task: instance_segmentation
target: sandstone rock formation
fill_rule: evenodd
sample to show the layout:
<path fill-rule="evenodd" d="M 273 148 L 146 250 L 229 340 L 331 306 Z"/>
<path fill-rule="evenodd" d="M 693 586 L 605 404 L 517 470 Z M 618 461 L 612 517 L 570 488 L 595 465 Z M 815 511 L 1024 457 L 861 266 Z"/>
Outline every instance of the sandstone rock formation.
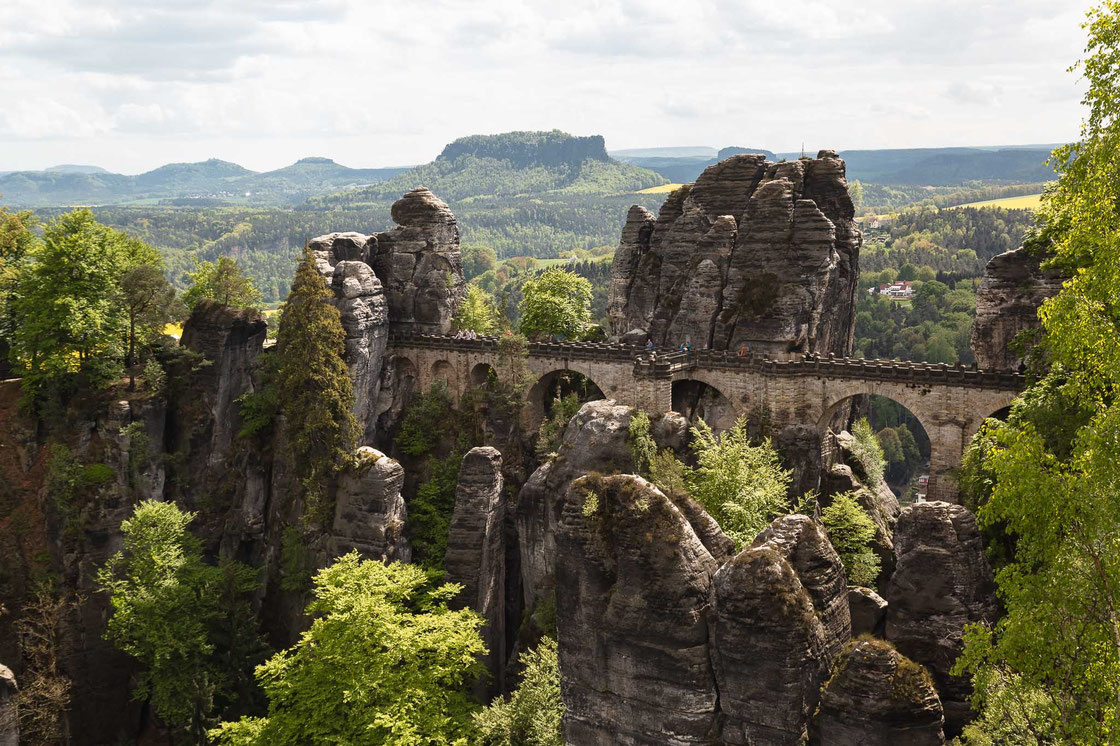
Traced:
<path fill-rule="evenodd" d="M 335 511 L 331 528 L 330 555 L 335 558 L 356 548 L 365 558 L 406 562 L 411 561 L 411 549 L 404 532 L 407 516 L 405 502 L 401 494 L 405 472 L 397 461 L 370 447 L 361 447 L 358 451 L 355 465 L 346 469 L 339 477 L 335 494 Z"/>
<path fill-rule="evenodd" d="M 806 738 L 808 721 L 816 705 L 821 687 L 851 633 L 843 566 L 819 524 L 800 514 L 776 519 L 750 546 L 717 570 L 713 583 L 712 655 L 718 687 L 723 744 L 796 744 Z"/>
<path fill-rule="evenodd" d="M 194 309 L 184 325 L 180 346 L 198 355 L 205 363 L 170 375 L 171 414 L 168 452 L 185 453 L 186 458 L 171 486 L 172 496 L 183 499 L 187 505 L 220 491 L 230 492 L 241 488 L 218 484 L 236 472 L 239 480 L 244 470 L 227 470 L 236 450 L 234 445 L 242 424 L 237 398 L 255 390 L 253 372 L 262 351 L 267 331 L 266 322 L 257 310 L 231 308 L 210 300 L 203 300 Z"/>
<path fill-rule="evenodd" d="M 447 582 L 462 584 L 463 588 L 457 599 L 458 603 L 479 613 L 486 622 L 481 634 L 489 652 L 482 660 L 491 676 L 490 682 L 481 682 L 474 688 L 481 698 L 504 691 L 504 663 L 506 659 L 505 600 L 505 547 L 504 534 L 506 511 L 501 454 L 493 447 L 476 447 L 469 451 L 462 460 L 444 562 Z"/>
<path fill-rule="evenodd" d="M 1011 349 L 1011 344 L 1021 332 L 1040 328 L 1037 312 L 1042 302 L 1058 293 L 1065 278 L 1060 272 L 1042 269 L 1040 258 L 1022 247 L 996 256 L 988 262 L 977 295 L 976 317 L 973 326 L 971 345 L 980 369 L 1015 370 L 1022 364 L 1021 353 Z"/>
<path fill-rule="evenodd" d="M 18 686 L 15 677 L 10 669 L 0 663 L 0 746 L 19 746 L 19 723 L 17 703 Z"/>
<path fill-rule="evenodd" d="M 866 633 L 881 638 L 885 636 L 885 625 L 888 603 L 872 589 L 856 586 L 848 586 L 848 602 L 851 621 L 851 631 L 853 638 Z"/>
<path fill-rule="evenodd" d="M 638 476 L 620 475 L 579 479 L 569 487 L 562 502 L 557 545 L 557 623 L 565 705 L 564 732 L 566 742 L 585 746 L 616 744 L 708 744 L 714 734 L 718 696 L 709 658 L 707 609 L 712 575 L 718 566 L 681 511 L 661 491 Z"/>
<path fill-rule="evenodd" d="M 355 400 L 353 410 L 362 432 L 362 442 L 373 442 L 377 424 L 376 407 L 380 390 L 381 370 L 388 341 L 389 321 L 388 309 L 381 283 L 368 265 L 358 260 L 343 260 L 333 267 L 331 283 L 335 298 L 332 302 L 340 312 L 341 321 L 346 334 L 346 350 L 345 357 L 353 384 Z"/>
<path fill-rule="evenodd" d="M 901 508 L 898 499 L 884 481 L 870 478 L 865 472 L 854 452 L 854 437 L 845 431 L 833 436 L 836 454 L 841 460 L 822 471 L 820 483 L 821 504 L 828 505 L 833 496 L 850 492 L 875 525 L 875 535 L 872 542 L 872 549 L 880 560 L 881 568 L 878 583 L 880 589 L 884 589 L 894 569 L 895 559 L 893 533 Z"/>
<path fill-rule="evenodd" d="M 460 234 L 456 220 L 447 205 L 426 188 L 420 187 L 407 193 L 391 207 L 391 216 L 398 226 L 373 237 L 369 249 L 369 261 L 386 291 L 392 328 L 401 331 L 441 334 L 451 331 L 451 321 L 466 291 L 459 247 Z"/>
<path fill-rule="evenodd" d="M 932 679 L 923 668 L 901 655 L 888 644 L 877 640 L 860 640 L 852 643 L 839 660 L 835 672 L 822 692 L 819 707 L 813 722 L 810 741 L 814 746 L 939 746 L 944 743 L 942 709 Z"/>
<path fill-rule="evenodd" d="M 928 668 L 935 679 L 945 713 L 947 735 L 956 735 L 969 717 L 969 684 L 967 678 L 950 676 L 950 670 L 962 648 L 962 635 L 966 624 L 982 622 L 995 623 L 997 611 L 993 575 L 985 557 L 982 539 L 973 515 L 963 506 L 941 502 L 927 502 L 913 505 L 902 511 L 893 535 L 898 564 L 886 590 L 887 610 L 887 638 L 903 654 Z"/>
<path fill-rule="evenodd" d="M 555 539 L 565 492 L 570 482 L 591 472 L 610 473 L 634 471 L 633 457 L 627 444 L 627 434 L 633 409 L 608 400 L 600 400 L 586 403 L 566 426 L 557 456 L 536 469 L 519 492 L 515 510 L 515 517 L 520 547 L 522 580 L 528 607 L 532 608 L 551 593 L 554 587 Z M 676 413 L 667 413 L 651 422 L 651 434 L 659 448 L 682 449 L 686 442 L 688 423 Z"/>
<path fill-rule="evenodd" d="M 854 209 L 847 192 L 843 161 L 833 151 L 821 151 L 817 158 L 770 164 L 762 155 L 734 155 L 707 168 L 694 184 L 682 186 L 667 198 L 656 219 L 641 207 L 631 207 L 611 272 L 608 309 L 613 334 L 644 342 L 647 335 L 660 345 L 674 345 L 687 340 L 694 348 L 737 349 L 744 343 L 756 352 L 777 355 L 805 352 L 847 354 L 851 350 L 858 271 L 858 254 L 862 239 L 854 221 Z"/>

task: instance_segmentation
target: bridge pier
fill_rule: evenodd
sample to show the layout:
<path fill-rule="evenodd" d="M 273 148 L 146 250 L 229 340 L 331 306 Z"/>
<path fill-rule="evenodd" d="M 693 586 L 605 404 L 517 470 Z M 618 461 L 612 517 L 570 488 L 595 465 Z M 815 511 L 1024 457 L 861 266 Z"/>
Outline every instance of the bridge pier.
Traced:
<path fill-rule="evenodd" d="M 931 445 L 929 480 L 925 494 L 928 501 L 959 502 L 959 485 L 958 476 L 963 454 L 975 429 L 968 423 L 946 422 L 926 425 Z"/>

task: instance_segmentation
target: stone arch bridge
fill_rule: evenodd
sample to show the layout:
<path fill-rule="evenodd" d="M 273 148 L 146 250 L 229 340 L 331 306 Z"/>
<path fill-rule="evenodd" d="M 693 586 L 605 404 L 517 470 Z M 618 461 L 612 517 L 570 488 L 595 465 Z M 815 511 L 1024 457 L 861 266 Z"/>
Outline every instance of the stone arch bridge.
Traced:
<path fill-rule="evenodd" d="M 637 347 L 606 343 L 529 343 L 526 364 L 539 381 L 529 393 L 526 416 L 532 426 L 543 417 L 543 387 L 552 376 L 574 371 L 590 379 L 609 399 L 652 412 L 672 410 L 673 384 L 688 380 L 708 385 L 727 399 L 737 416 L 766 412 L 774 426 L 808 425 L 823 434 L 838 408 L 858 395 L 880 395 L 902 404 L 920 421 L 931 441 L 929 500 L 957 501 L 956 471 L 967 443 L 986 418 L 1007 407 L 1026 384 L 1023 375 L 1011 372 L 984 371 L 960 366 L 881 360 L 808 357 L 792 360 L 776 360 L 711 350 L 651 354 Z M 492 372 L 501 379 L 506 366 L 500 365 L 497 338 L 466 340 L 434 335 L 393 335 L 387 353 L 395 375 L 412 375 L 421 391 L 441 377 L 456 400 L 471 386 L 483 383 Z"/>

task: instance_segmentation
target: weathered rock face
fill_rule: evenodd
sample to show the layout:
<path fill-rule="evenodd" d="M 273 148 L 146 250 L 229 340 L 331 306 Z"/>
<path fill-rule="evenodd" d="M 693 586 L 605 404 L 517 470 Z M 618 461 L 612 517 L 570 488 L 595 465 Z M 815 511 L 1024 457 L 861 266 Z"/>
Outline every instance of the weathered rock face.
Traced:
<path fill-rule="evenodd" d="M 851 631 L 853 638 L 863 634 L 869 634 L 881 638 L 885 636 L 885 626 L 887 606 L 887 602 L 872 589 L 856 586 L 848 586 L 848 602 L 851 620 Z"/>
<path fill-rule="evenodd" d="M 18 691 L 16 679 L 11 670 L 0 664 L 0 746 L 19 746 L 19 724 L 16 698 Z"/>
<path fill-rule="evenodd" d="M 242 487 L 232 486 L 231 481 L 243 482 L 243 469 L 229 468 L 238 450 L 234 447 L 242 422 L 236 399 L 255 390 L 252 375 L 266 338 L 267 324 L 256 310 L 227 307 L 205 299 L 197 305 L 184 325 L 180 346 L 204 357 L 208 364 L 195 367 L 185 374 L 170 376 L 171 428 L 168 452 L 186 453 L 186 460 L 169 486 L 172 497 L 193 507 L 196 500 L 219 493 L 230 495 Z"/>
<path fill-rule="evenodd" d="M 718 569 L 713 582 L 712 652 L 722 715 L 721 739 L 724 744 L 795 744 L 803 741 L 823 682 L 850 635 L 850 620 L 843 567 L 820 525 L 805 516 L 794 515 L 776 519 L 753 544 Z"/>
<path fill-rule="evenodd" d="M 381 381 L 381 371 L 388 339 L 389 325 L 388 309 L 381 283 L 368 265 L 359 260 L 343 260 L 333 267 L 331 283 L 335 298 L 331 303 L 339 310 L 342 324 L 346 334 L 346 350 L 345 357 L 353 384 L 355 398 L 353 410 L 362 432 L 362 442 L 371 442 L 375 434 L 377 422 L 377 404 Z"/>
<path fill-rule="evenodd" d="M 638 206 L 630 210 L 611 272 L 608 310 L 613 334 L 643 341 L 647 335 L 660 345 L 690 341 L 694 348 L 737 349 L 745 343 L 755 352 L 782 355 L 792 352 L 848 354 L 851 350 L 861 236 L 854 222 L 854 209 L 847 191 L 843 162 L 833 151 L 821 151 L 817 158 L 774 164 L 759 155 L 734 155 L 706 169 L 694 184 L 682 187 L 667 198 L 656 218 Z"/>
<path fill-rule="evenodd" d="M 522 579 L 528 607 L 532 608 L 554 589 L 555 539 L 563 503 L 562 497 L 571 481 L 592 472 L 609 473 L 634 471 L 633 457 L 627 444 L 627 434 L 633 409 L 608 400 L 586 403 L 566 426 L 556 457 L 535 470 L 518 495 L 515 514 L 520 546 Z M 674 413 L 668 413 L 651 422 L 651 433 L 659 448 L 683 449 L 687 436 L 688 422 Z"/>
<path fill-rule="evenodd" d="M 396 331 L 441 334 L 451 332 L 451 321 L 466 291 L 459 247 L 460 235 L 456 220 L 447 205 L 426 188 L 420 187 L 407 193 L 392 206 L 391 215 L 399 226 L 372 237 L 369 248 L 369 261 L 386 291 L 392 328 Z"/>
<path fill-rule="evenodd" d="M 1058 293 L 1065 278 L 1060 272 L 1041 269 L 1039 258 L 1020 248 L 998 255 L 989 261 L 977 293 L 976 317 L 973 326 L 971 345 L 980 369 L 1017 369 L 1023 361 L 1021 355 L 1010 348 L 1010 344 L 1021 332 L 1039 328 L 1038 309 L 1044 301 Z"/>
<path fill-rule="evenodd" d="M 962 635 L 966 624 L 982 622 L 994 623 L 997 615 L 994 580 L 984 553 L 983 544 L 974 516 L 963 506 L 941 502 L 925 502 L 902 510 L 894 535 L 897 564 L 887 588 L 887 638 L 906 656 L 927 667 L 934 676 L 945 712 L 947 735 L 956 735 L 969 717 L 968 697 L 970 690 L 967 678 L 951 676 L 949 672 L 962 648 Z"/>
<path fill-rule="evenodd" d="M 810 741 L 815 746 L 938 746 L 944 743 L 942 708 L 932 680 L 926 671 L 882 641 L 863 640 L 852 643 L 838 662 L 836 671 L 821 694 L 819 709 L 814 719 Z"/>
<path fill-rule="evenodd" d="M 316 253 L 317 257 L 332 267 L 343 261 L 351 261 L 368 262 L 370 255 L 370 246 L 372 242 L 375 246 L 375 241 L 371 241 L 371 236 L 355 232 L 336 232 L 312 239 L 309 243 L 309 247 Z"/>
<path fill-rule="evenodd" d="M 488 652 L 483 661 L 491 676 L 491 682 L 481 682 L 475 687 L 478 694 L 485 697 L 504 690 L 504 663 L 506 659 L 505 600 L 505 548 L 504 534 L 506 511 L 501 454 L 493 447 L 476 447 L 469 451 L 462 460 L 444 562 L 447 582 L 462 584 L 463 588 L 456 602 L 477 612 L 486 620 L 482 633 Z"/>
<path fill-rule="evenodd" d="M 356 548 L 365 557 L 378 560 L 410 562 L 411 550 L 404 531 L 407 515 L 405 502 L 401 494 L 405 472 L 397 461 L 370 447 L 361 447 L 358 451 L 356 465 L 341 474 L 337 483 L 334 515 L 329 543 L 331 557 L 338 557 Z"/>
<path fill-rule="evenodd" d="M 718 566 L 681 511 L 653 485 L 634 475 L 583 478 L 571 484 L 563 499 L 557 545 L 557 624 L 565 706 L 564 735 L 567 743 L 586 745 L 645 744 L 708 744 L 715 732 L 718 696 L 709 657 L 707 612 L 712 576 Z"/>

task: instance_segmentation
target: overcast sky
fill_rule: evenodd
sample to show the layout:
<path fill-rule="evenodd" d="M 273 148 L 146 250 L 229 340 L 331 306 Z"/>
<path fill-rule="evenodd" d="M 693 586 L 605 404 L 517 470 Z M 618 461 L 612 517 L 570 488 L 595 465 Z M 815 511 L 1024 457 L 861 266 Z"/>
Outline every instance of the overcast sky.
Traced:
<path fill-rule="evenodd" d="M 88 163 L 131 174 L 169 162 L 222 158 L 258 170 L 277 168 L 304 156 L 326 156 L 356 168 L 429 162 L 449 140 L 468 134 L 558 128 L 576 134 L 603 134 L 610 149 L 677 145 L 746 146 L 775 150 L 872 148 L 1045 143 L 1074 139 L 1079 130 L 1081 83 L 1066 69 L 1080 57 L 1085 37 L 1080 27 L 1089 0 L 406 0 L 0 0 L 0 170 L 40 168 L 59 163 Z"/>

